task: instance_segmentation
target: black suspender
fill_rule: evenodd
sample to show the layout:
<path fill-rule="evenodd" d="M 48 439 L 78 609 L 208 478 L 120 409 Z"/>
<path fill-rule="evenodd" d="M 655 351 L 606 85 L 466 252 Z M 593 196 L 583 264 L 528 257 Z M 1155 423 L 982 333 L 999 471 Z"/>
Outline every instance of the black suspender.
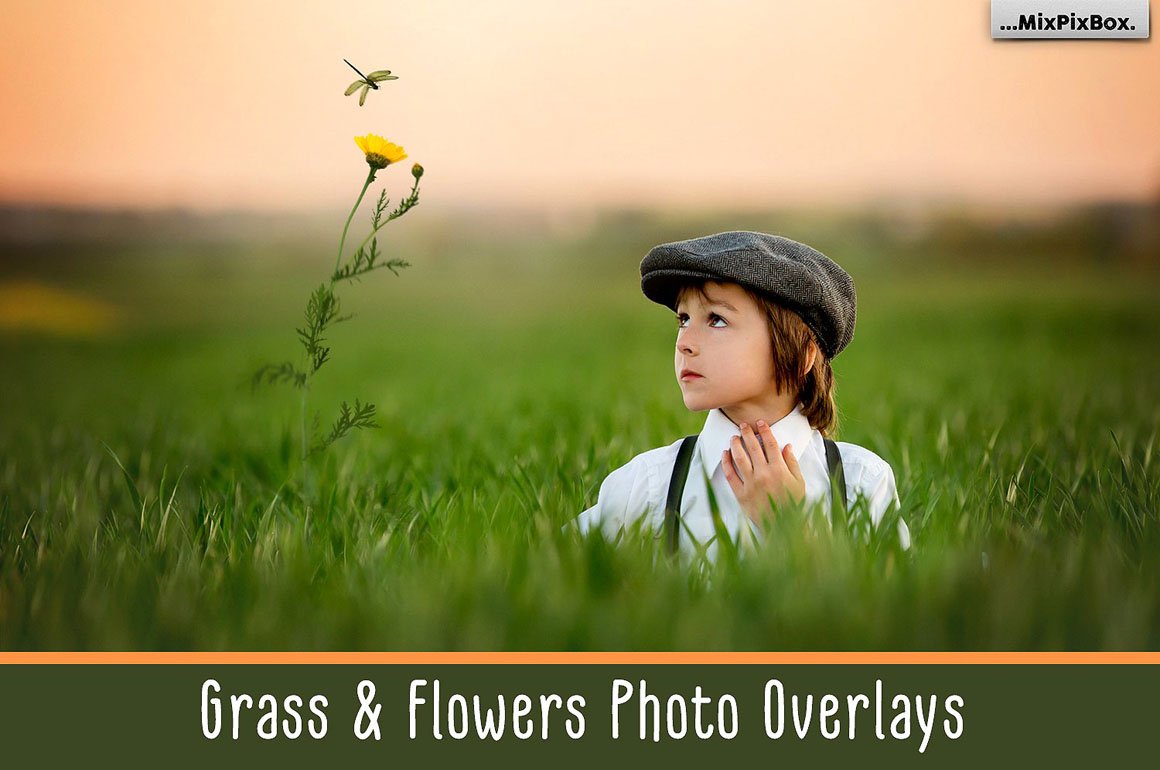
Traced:
<path fill-rule="evenodd" d="M 835 531 L 845 531 L 847 524 L 847 514 L 848 502 L 842 460 L 836 443 L 828 438 L 824 440 L 827 464 L 831 486 L 831 523 Z"/>
<path fill-rule="evenodd" d="M 680 530 L 680 505 L 687 476 L 698 435 L 686 436 L 680 445 L 669 484 L 665 513 L 665 529 L 666 549 L 669 554 L 675 554 L 678 549 Z M 832 494 L 832 502 L 831 517 L 835 528 L 845 529 L 848 505 L 842 460 L 836 443 L 829 439 L 824 439 L 825 449 Z"/>
<path fill-rule="evenodd" d="M 665 521 L 666 551 L 670 554 L 676 554 L 678 547 L 680 525 L 680 504 L 693 452 L 698 435 L 690 435 L 683 440 L 678 452 L 669 486 L 666 504 Z"/>

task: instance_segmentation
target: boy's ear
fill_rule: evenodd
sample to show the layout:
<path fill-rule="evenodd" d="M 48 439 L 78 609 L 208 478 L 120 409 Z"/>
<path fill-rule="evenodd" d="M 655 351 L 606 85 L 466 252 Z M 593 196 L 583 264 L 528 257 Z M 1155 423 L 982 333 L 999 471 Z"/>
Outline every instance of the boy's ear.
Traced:
<path fill-rule="evenodd" d="M 819 350 L 816 343 L 811 339 L 808 346 L 806 364 L 803 375 L 811 371 L 819 354 Z"/>

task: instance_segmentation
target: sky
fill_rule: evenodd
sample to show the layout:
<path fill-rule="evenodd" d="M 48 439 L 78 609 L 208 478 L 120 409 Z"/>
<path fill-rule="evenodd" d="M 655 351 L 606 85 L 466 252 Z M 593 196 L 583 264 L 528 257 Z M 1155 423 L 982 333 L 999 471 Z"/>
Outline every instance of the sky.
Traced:
<path fill-rule="evenodd" d="M 425 165 L 424 194 L 452 204 L 538 206 L 767 206 L 919 199 L 1000 204 L 1153 199 L 1160 194 L 1160 46 L 1154 41 L 992 41 L 987 0 L 820 0 L 810 3 L 761 0 L 710 3 L 513 0 L 320 3 L 214 0 L 188 3 L 7 0 L 0 34 L 0 202 L 100 207 L 287 210 L 349 206 L 367 170 L 352 137 L 374 131 L 404 146 L 410 158 L 380 176 L 389 186 L 406 189 L 412 160 Z M 342 92 L 354 78 L 343 57 L 363 70 L 390 69 L 401 79 L 384 84 L 361 108 Z"/>

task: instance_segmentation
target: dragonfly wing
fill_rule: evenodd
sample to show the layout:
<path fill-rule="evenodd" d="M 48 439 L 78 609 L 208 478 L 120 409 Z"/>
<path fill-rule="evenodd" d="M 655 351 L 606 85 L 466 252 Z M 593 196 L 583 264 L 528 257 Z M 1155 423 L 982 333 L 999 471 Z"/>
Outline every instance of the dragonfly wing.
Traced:
<path fill-rule="evenodd" d="M 369 91 L 369 86 L 364 84 L 362 89 L 360 93 L 359 104 L 362 107 L 365 103 L 366 97 Z"/>
<path fill-rule="evenodd" d="M 344 95 L 349 96 L 356 92 L 360 87 L 365 85 L 365 82 L 361 80 L 357 80 L 349 86 L 346 90 Z"/>
<path fill-rule="evenodd" d="M 391 75 L 391 70 L 380 70 L 370 73 L 367 77 L 370 81 L 380 82 L 386 80 L 391 80 L 398 79 L 398 77 Z"/>

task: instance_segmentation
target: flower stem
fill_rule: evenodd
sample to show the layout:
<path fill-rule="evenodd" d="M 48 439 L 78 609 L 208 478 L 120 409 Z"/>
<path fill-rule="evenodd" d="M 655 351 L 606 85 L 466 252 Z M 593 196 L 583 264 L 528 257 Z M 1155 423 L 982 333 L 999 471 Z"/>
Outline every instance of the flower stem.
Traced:
<path fill-rule="evenodd" d="M 389 223 L 401 215 L 396 212 L 390 215 L 375 228 L 372 229 L 359 245 L 358 249 L 364 248 L 373 237 Z M 411 191 L 411 195 L 414 195 L 419 186 L 419 180 L 415 179 Z"/>
<path fill-rule="evenodd" d="M 376 174 L 376 169 L 371 168 L 367 178 L 347 219 L 341 237 L 334 270 L 336 273 L 341 264 L 346 236 L 354 216 L 370 184 L 374 181 Z"/>
<path fill-rule="evenodd" d="M 312 367 L 312 363 L 307 355 L 304 365 L 305 379 L 301 388 L 301 462 L 304 490 L 309 484 L 309 474 L 308 461 L 310 453 L 308 425 L 308 404 Z M 367 190 L 375 178 L 377 170 L 372 166 L 344 226 L 338 249 L 334 271 L 336 273 L 341 265 L 345 242 L 351 222 L 360 205 Z M 330 282 L 333 286 L 334 281 L 333 276 Z"/>
<path fill-rule="evenodd" d="M 307 409 L 309 389 L 309 372 L 306 377 L 306 381 L 301 389 L 301 425 L 302 463 L 305 468 L 309 456 L 309 452 L 307 428 Z"/>

